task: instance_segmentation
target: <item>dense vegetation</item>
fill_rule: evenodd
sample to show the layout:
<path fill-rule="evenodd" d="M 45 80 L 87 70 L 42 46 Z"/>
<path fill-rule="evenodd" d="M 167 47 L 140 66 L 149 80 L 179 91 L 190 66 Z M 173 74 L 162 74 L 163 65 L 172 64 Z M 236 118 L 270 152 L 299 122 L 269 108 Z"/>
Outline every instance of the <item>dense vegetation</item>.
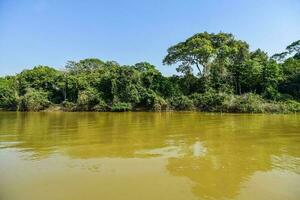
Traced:
<path fill-rule="evenodd" d="M 211 34 L 204 32 L 195 35 L 182 42 L 170 47 L 163 63 L 167 65 L 178 64 L 177 71 L 181 74 L 168 77 L 164 76 L 152 65 L 146 62 L 142 62 L 131 66 L 124 66 L 112 61 L 105 62 L 98 59 L 85 59 L 78 62 L 69 61 L 66 65 L 64 70 L 59 70 L 46 66 L 37 66 L 30 70 L 25 70 L 14 76 L 8 76 L 0 78 L 0 109 L 5 110 L 38 111 L 58 107 L 66 111 L 111 111 L 152 110 L 156 111 L 167 110 L 191 110 L 227 112 L 300 112 L 300 39 L 287 47 L 285 51 L 270 57 L 260 49 L 251 52 L 246 42 L 235 39 L 233 35 L 225 33 Z M 193 71 L 197 69 L 197 74 Z"/>

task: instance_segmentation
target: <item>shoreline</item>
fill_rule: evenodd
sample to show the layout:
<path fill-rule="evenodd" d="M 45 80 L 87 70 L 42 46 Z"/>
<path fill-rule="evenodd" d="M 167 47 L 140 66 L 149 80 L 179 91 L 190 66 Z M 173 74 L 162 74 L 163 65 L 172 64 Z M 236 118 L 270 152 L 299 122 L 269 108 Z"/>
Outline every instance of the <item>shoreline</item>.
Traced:
<path fill-rule="evenodd" d="M 101 111 L 81 110 L 73 110 L 53 109 L 49 109 L 34 111 L 33 110 L 29 111 L 12 110 L 8 110 L 0 109 L 0 112 L 6 112 L 13 113 L 11 112 L 22 113 L 144 113 L 191 113 L 195 113 L 214 114 L 261 114 L 272 115 L 276 114 L 291 115 L 295 115 L 300 114 L 300 112 L 229 112 L 215 111 L 211 111 L 191 110 L 170 110 L 172 109 L 166 110 L 157 111 L 153 110 L 146 110 L 148 109 L 143 110 L 139 110 L 121 111 Z"/>

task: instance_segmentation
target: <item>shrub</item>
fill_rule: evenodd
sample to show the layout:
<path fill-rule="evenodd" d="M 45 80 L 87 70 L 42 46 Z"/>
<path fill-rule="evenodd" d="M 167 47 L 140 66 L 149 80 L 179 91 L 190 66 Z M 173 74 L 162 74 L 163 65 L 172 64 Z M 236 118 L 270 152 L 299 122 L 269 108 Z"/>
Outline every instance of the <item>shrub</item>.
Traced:
<path fill-rule="evenodd" d="M 28 88 L 24 96 L 22 97 L 21 98 L 19 109 L 22 111 L 38 111 L 43 110 L 49 107 L 51 103 L 48 100 L 48 96 L 47 92 L 37 90 L 30 88 L 29 90 Z"/>
<path fill-rule="evenodd" d="M 99 103 L 95 105 L 92 109 L 94 111 L 100 112 L 104 112 L 108 110 L 108 106 L 104 100 L 100 99 Z"/>
<path fill-rule="evenodd" d="M 141 97 L 142 96 L 140 104 L 141 106 L 145 106 L 147 109 L 157 111 L 166 110 L 168 108 L 168 104 L 167 103 L 163 98 L 158 95 L 152 90 L 148 90 L 146 91 L 142 91 Z"/>
<path fill-rule="evenodd" d="M 158 111 L 167 110 L 168 109 L 168 105 L 167 103 L 162 97 L 158 96 L 155 98 L 155 99 L 154 103 L 152 107 L 152 108 L 154 111 Z"/>
<path fill-rule="evenodd" d="M 119 112 L 130 111 L 132 110 L 132 107 L 130 103 L 119 102 L 114 104 L 113 103 L 111 110 L 111 111 L 115 112 Z"/>
<path fill-rule="evenodd" d="M 64 112 L 65 111 L 75 111 L 76 109 L 76 104 L 72 102 L 66 101 L 65 100 L 62 104 Z"/>
<path fill-rule="evenodd" d="M 229 112 L 251 113 L 260 113 L 264 112 L 264 100 L 258 95 L 252 93 L 248 93 L 240 96 L 234 96 L 234 97 L 229 104 L 223 104 L 223 109 L 224 109 Z"/>
<path fill-rule="evenodd" d="M 300 112 L 300 103 L 296 101 L 292 100 L 289 100 L 283 103 L 285 104 L 283 106 L 285 111 L 288 112 Z"/>
<path fill-rule="evenodd" d="M 181 95 L 182 96 L 173 97 L 169 100 L 171 107 L 176 110 L 192 110 L 194 109 L 194 105 L 192 100 L 185 96 Z"/>
<path fill-rule="evenodd" d="M 226 95 L 222 93 L 218 93 L 213 90 L 210 90 L 206 92 L 201 94 L 197 93 L 191 95 L 191 99 L 192 99 L 195 106 L 202 111 L 216 111 L 220 110 L 224 101 L 226 97 Z"/>
<path fill-rule="evenodd" d="M 96 90 L 92 88 L 89 88 L 85 90 L 79 92 L 77 102 L 77 110 L 80 110 L 89 111 L 93 109 L 93 107 L 100 103 L 101 99 L 99 96 L 99 95 Z"/>
<path fill-rule="evenodd" d="M 281 113 L 286 112 L 284 106 L 284 104 L 277 102 L 266 102 L 265 104 L 264 102 L 263 109 L 264 107 L 264 112 L 269 113 Z"/>

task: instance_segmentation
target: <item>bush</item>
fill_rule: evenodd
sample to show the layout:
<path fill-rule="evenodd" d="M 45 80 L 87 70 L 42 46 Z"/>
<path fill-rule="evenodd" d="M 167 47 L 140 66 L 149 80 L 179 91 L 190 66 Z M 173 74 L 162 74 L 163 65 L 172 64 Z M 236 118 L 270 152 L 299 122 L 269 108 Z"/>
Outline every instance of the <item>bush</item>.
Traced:
<path fill-rule="evenodd" d="M 187 97 L 182 95 L 183 96 L 180 96 L 174 97 L 169 100 L 171 107 L 176 110 L 192 110 L 194 109 L 194 105 L 192 100 Z"/>
<path fill-rule="evenodd" d="M 76 109 L 76 104 L 72 102 L 66 101 L 65 100 L 62 104 L 64 112 L 65 111 L 75 111 Z"/>
<path fill-rule="evenodd" d="M 152 109 L 155 111 L 157 111 L 168 110 L 168 106 L 167 102 L 162 98 L 163 97 L 157 96 L 155 99 Z"/>
<path fill-rule="evenodd" d="M 199 110 L 204 111 L 218 111 L 221 109 L 223 101 L 224 103 L 226 96 L 226 95 L 222 93 L 218 93 L 213 90 L 210 90 L 202 94 L 196 93 L 190 96 L 190 97 L 193 101 L 194 104 Z"/>
<path fill-rule="evenodd" d="M 111 111 L 115 112 L 119 112 L 130 111 L 132 110 L 132 107 L 130 103 L 119 102 L 114 104 L 113 105 L 111 109 Z"/>
<path fill-rule="evenodd" d="M 99 95 L 95 89 L 89 88 L 85 90 L 79 92 L 77 102 L 77 108 L 75 109 L 82 111 L 89 111 L 93 109 L 93 107 L 100 103 L 101 99 L 99 96 Z"/>
<path fill-rule="evenodd" d="M 223 111 L 233 112 L 246 113 L 260 113 L 264 112 L 264 105 L 265 103 L 263 99 L 258 95 L 250 93 L 239 96 L 233 96 L 235 97 L 231 99 L 229 103 L 225 101 L 223 104 Z"/>
<path fill-rule="evenodd" d="M 217 111 L 228 112 L 249 113 L 283 113 L 296 112 L 300 112 L 300 103 L 296 101 L 290 100 L 281 102 L 273 101 L 266 101 L 260 96 L 256 94 L 250 93 L 239 96 L 236 95 L 226 99 L 223 103 L 222 109 Z"/>
<path fill-rule="evenodd" d="M 285 111 L 284 104 L 277 102 L 265 102 L 263 106 L 264 112 L 269 113 L 283 113 L 288 111 Z"/>
<path fill-rule="evenodd" d="M 21 98 L 19 109 L 22 111 L 38 111 L 43 110 L 49 107 L 51 103 L 48 100 L 48 96 L 47 92 L 37 90 L 30 88 L 29 90 L 28 88 L 24 96 L 22 97 Z"/>
<path fill-rule="evenodd" d="M 168 108 L 168 104 L 167 103 L 163 98 L 158 95 L 152 90 L 147 90 L 149 91 L 142 91 L 142 96 L 140 104 L 140 106 L 145 106 L 147 109 L 157 111 L 166 110 Z"/>
<path fill-rule="evenodd" d="M 108 106 L 105 102 L 105 101 L 101 99 L 98 104 L 93 107 L 92 110 L 95 111 L 100 112 L 104 112 L 108 110 Z"/>
<path fill-rule="evenodd" d="M 289 100 L 283 103 L 285 104 L 283 105 L 285 112 L 300 112 L 300 103 L 296 101 L 292 100 Z"/>

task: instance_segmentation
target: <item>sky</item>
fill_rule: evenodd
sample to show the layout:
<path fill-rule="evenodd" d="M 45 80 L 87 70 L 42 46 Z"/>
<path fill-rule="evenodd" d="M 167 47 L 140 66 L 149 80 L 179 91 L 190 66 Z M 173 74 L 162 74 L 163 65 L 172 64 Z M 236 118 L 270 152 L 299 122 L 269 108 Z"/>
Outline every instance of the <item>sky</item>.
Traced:
<path fill-rule="evenodd" d="M 233 33 L 237 39 L 248 41 L 252 50 L 259 48 L 263 49 L 270 55 L 283 51 L 286 46 L 292 42 L 300 39 L 300 0 L 87 0 L 83 1 L 75 0 L 0 0 L 0 76 L 14 74 L 38 65 L 45 65 L 54 67 L 61 70 L 68 60 L 78 61 L 85 58 L 98 58 L 105 61 L 112 60 L 128 65 L 143 61 L 153 63 L 164 75 L 170 75 L 176 72 L 174 66 L 163 66 L 162 61 L 167 52 L 167 48 L 197 33 L 206 31 L 217 33 L 221 31 Z"/>

